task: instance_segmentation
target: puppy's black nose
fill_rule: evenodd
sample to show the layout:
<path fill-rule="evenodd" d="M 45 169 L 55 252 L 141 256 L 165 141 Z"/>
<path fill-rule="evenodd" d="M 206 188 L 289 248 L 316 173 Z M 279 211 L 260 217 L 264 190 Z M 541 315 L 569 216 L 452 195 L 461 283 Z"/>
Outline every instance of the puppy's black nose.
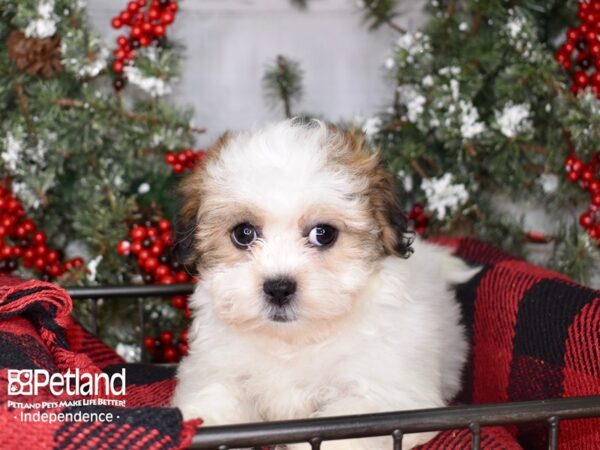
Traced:
<path fill-rule="evenodd" d="M 293 295 L 296 291 L 297 284 L 293 279 L 286 277 L 279 277 L 266 280 L 263 284 L 263 290 L 268 297 L 268 301 L 278 306 L 283 306 L 287 304 L 291 301 Z"/>

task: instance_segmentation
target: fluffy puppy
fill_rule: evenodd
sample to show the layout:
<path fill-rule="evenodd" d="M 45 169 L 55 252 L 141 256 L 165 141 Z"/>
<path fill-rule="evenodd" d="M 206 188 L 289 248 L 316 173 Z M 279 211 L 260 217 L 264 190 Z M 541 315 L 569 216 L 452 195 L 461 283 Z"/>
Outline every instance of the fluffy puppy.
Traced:
<path fill-rule="evenodd" d="M 185 228 L 178 242 L 188 253 L 186 261 L 202 275 L 190 302 L 194 316 L 190 331 L 190 353 L 180 364 L 173 405 L 181 409 L 185 418 L 202 417 L 207 425 L 331 416 L 441 407 L 458 392 L 467 345 L 450 283 L 464 282 L 475 273 L 446 251 L 420 241 L 412 243 L 406 229 L 406 221 L 394 193 L 393 177 L 382 168 L 378 155 L 368 149 L 362 137 L 316 122 L 284 121 L 256 131 L 222 138 L 199 167 L 182 184 L 183 206 L 180 219 Z M 391 437 L 323 443 L 323 449 L 390 449 Z M 430 439 L 435 433 L 406 435 L 403 443 L 405 450 Z"/>

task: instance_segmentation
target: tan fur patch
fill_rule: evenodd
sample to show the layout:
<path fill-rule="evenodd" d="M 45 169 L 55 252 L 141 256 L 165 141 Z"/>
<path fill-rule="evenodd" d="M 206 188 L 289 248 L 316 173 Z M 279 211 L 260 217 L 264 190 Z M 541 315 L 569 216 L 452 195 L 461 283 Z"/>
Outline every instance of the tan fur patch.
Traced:
<path fill-rule="evenodd" d="M 201 252 L 200 241 L 197 235 L 198 216 L 199 216 L 204 197 L 207 191 L 207 187 L 204 182 L 205 178 L 206 167 L 209 162 L 218 156 L 219 152 L 226 146 L 230 139 L 230 134 L 227 132 L 220 136 L 216 143 L 208 150 L 201 164 L 181 182 L 178 191 L 182 198 L 182 204 L 179 216 L 180 227 L 182 228 L 182 235 L 178 237 L 178 240 L 191 240 L 188 242 L 179 242 L 180 245 L 188 246 L 190 249 L 189 254 L 185 258 L 185 263 L 196 268 L 200 263 Z"/>
<path fill-rule="evenodd" d="M 343 132 L 333 125 L 329 125 L 329 136 L 327 142 L 330 152 L 332 164 L 341 164 L 358 177 L 365 177 L 368 181 L 367 189 L 364 193 L 368 198 L 372 216 L 379 227 L 382 248 L 385 254 L 400 256 L 408 256 L 410 252 L 410 239 L 405 235 L 406 229 L 406 220 L 395 191 L 395 181 L 393 175 L 383 167 L 379 153 L 369 149 L 364 137 L 361 133 L 350 131 Z"/>

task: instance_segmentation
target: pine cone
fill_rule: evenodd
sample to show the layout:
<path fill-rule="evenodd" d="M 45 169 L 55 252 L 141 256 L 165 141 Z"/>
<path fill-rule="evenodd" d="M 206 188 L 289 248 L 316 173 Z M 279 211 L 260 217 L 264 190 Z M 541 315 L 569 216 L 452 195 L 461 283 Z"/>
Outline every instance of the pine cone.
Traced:
<path fill-rule="evenodd" d="M 61 71 L 63 67 L 61 62 L 60 41 L 60 37 L 58 34 L 51 37 L 41 39 L 37 38 L 28 38 L 21 30 L 13 30 L 9 36 L 7 44 L 11 61 L 16 65 L 19 70 L 23 71 L 32 76 L 40 75 L 47 79 L 56 73 Z"/>

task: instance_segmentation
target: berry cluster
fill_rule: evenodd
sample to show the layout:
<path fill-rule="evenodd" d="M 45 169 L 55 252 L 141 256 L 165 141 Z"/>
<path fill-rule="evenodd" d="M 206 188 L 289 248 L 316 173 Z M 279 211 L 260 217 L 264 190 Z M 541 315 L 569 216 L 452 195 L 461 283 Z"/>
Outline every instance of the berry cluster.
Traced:
<path fill-rule="evenodd" d="M 178 341 L 175 343 L 174 334 L 171 330 L 163 330 L 158 337 L 146 336 L 144 340 L 144 344 L 146 349 L 152 358 L 153 362 L 160 363 L 173 363 L 179 361 L 183 356 L 187 355 L 189 349 L 188 344 L 188 331 L 186 330 L 181 331 Z"/>
<path fill-rule="evenodd" d="M 568 180 L 574 183 L 578 183 L 581 188 L 589 193 L 590 197 L 590 204 L 587 210 L 581 215 L 579 220 L 581 225 L 587 230 L 588 234 L 600 244 L 600 152 L 593 157 L 591 162 L 583 162 L 574 154 L 569 155 L 565 162 L 565 166 Z"/>
<path fill-rule="evenodd" d="M 179 152 L 169 151 L 165 154 L 165 161 L 172 166 L 173 173 L 182 173 L 186 169 L 192 169 L 202 160 L 205 155 L 205 151 L 201 150 L 197 151 L 194 151 L 190 149 L 184 149 Z"/>
<path fill-rule="evenodd" d="M 176 260 L 170 256 L 171 247 L 173 243 L 173 237 L 170 220 L 162 219 L 158 221 L 148 221 L 143 224 L 137 224 L 132 227 L 129 234 L 130 240 L 123 240 L 118 243 L 116 249 L 119 254 L 123 256 L 134 255 L 143 275 L 144 282 L 158 284 L 169 284 L 190 282 L 191 278 Z"/>
<path fill-rule="evenodd" d="M 9 190 L 4 187 L 0 186 L 0 273 L 9 273 L 17 269 L 20 260 L 24 268 L 32 268 L 40 272 L 40 278 L 46 281 L 59 276 L 70 270 L 82 268 L 84 264 L 83 259 L 79 257 L 66 261 L 62 261 L 61 253 L 57 250 L 48 247 L 46 234 L 42 231 L 37 229 L 33 221 L 27 218 L 20 202 L 12 194 Z"/>
<path fill-rule="evenodd" d="M 117 47 L 114 52 L 115 59 L 112 66 L 113 72 L 118 76 L 113 83 L 116 90 L 122 89 L 126 81 L 122 74 L 125 65 L 132 65 L 135 58 L 135 49 L 148 46 L 152 44 L 161 45 L 163 39 L 166 34 L 167 27 L 174 22 L 178 6 L 176 0 L 151 0 L 148 8 L 146 0 L 133 0 L 128 2 L 127 7 L 117 16 L 112 19 L 111 24 L 114 29 L 119 29 L 125 26 L 131 27 L 129 37 L 122 35 L 117 38 Z"/>
<path fill-rule="evenodd" d="M 580 26 L 568 29 L 566 36 L 567 40 L 556 53 L 555 58 L 561 64 L 563 68 L 571 73 L 573 82 L 571 89 L 574 95 L 588 87 L 600 98 L 600 43 L 599 39 L 600 16 L 600 0 L 585 0 L 578 3 L 578 17 L 581 21 Z"/>
<path fill-rule="evenodd" d="M 424 235 L 426 231 L 429 222 L 429 218 L 425 211 L 424 206 L 418 203 L 415 203 L 409 212 L 407 216 L 409 220 L 413 221 L 416 233 L 420 235 Z"/>

